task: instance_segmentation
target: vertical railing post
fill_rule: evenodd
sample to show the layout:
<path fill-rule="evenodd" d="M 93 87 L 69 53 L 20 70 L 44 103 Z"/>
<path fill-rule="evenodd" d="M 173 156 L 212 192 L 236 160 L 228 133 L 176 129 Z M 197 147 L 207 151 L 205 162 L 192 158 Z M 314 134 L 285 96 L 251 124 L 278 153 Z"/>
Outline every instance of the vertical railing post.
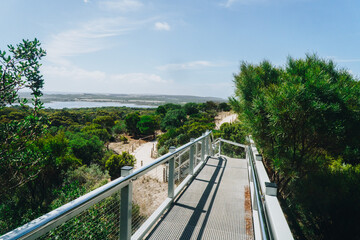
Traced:
<path fill-rule="evenodd" d="M 219 139 L 219 156 L 221 156 L 221 139 Z"/>
<path fill-rule="evenodd" d="M 205 134 L 207 135 L 205 138 L 205 155 L 207 155 L 208 157 L 209 153 L 209 136 L 208 132 L 209 132 L 207 129 Z"/>
<path fill-rule="evenodd" d="M 197 165 L 198 159 L 198 142 L 196 142 L 195 145 L 195 165 Z"/>
<path fill-rule="evenodd" d="M 174 181 L 175 163 L 175 158 L 173 155 L 169 160 L 169 172 L 168 189 L 168 197 L 170 198 L 174 198 L 174 186 L 175 182 Z M 169 148 L 169 152 L 172 153 L 175 151 L 175 146 L 174 148 L 173 146 Z"/>
<path fill-rule="evenodd" d="M 213 145 L 211 135 L 209 135 L 209 153 L 212 157 L 214 154 L 213 149 Z"/>
<path fill-rule="evenodd" d="M 201 161 L 203 162 L 205 158 L 205 136 L 201 141 Z M 203 135 L 204 137 L 204 134 Z"/>
<path fill-rule="evenodd" d="M 192 175 L 194 174 L 194 156 L 195 148 L 195 144 L 192 144 L 190 147 L 189 156 L 190 154 L 189 165 L 189 174 Z M 195 139 L 193 138 L 191 138 L 190 141 L 191 142 L 193 143 Z"/>
<path fill-rule="evenodd" d="M 128 185 L 122 188 L 121 191 L 120 222 L 120 240 L 127 240 L 131 239 L 131 228 L 132 206 L 132 182 L 130 181 Z M 133 169 L 133 167 L 129 166 L 125 166 L 121 168 L 121 177 L 125 177 L 132 173 Z"/>

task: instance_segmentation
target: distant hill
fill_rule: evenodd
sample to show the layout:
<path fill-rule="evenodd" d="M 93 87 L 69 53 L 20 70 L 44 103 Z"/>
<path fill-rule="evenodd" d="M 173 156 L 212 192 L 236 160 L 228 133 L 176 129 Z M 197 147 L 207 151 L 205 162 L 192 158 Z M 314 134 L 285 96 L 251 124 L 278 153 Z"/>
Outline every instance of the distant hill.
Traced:
<path fill-rule="evenodd" d="M 227 100 L 221 98 L 213 97 L 204 97 L 184 95 L 162 95 L 140 94 L 101 94 L 79 93 L 49 93 L 45 92 L 41 99 L 44 103 L 51 102 L 78 101 L 101 102 L 113 102 L 130 103 L 142 105 L 142 104 L 151 105 L 160 105 L 168 103 L 184 104 L 189 102 L 202 103 L 207 101 L 222 102 L 226 102 Z M 27 98 L 31 99 L 30 93 L 23 92 L 19 94 L 23 98 Z"/>

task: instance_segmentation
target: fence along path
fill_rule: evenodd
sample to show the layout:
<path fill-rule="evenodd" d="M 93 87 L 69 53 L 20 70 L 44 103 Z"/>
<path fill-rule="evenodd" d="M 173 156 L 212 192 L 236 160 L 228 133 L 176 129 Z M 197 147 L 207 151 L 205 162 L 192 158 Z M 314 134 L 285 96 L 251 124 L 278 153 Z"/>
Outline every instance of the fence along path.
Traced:
<path fill-rule="evenodd" d="M 200 172 L 174 203 L 170 210 L 163 217 L 147 237 L 147 239 L 253 239 L 252 215 L 248 179 L 247 163 L 245 159 L 236 159 L 223 156 L 209 158 L 203 168 Z"/>

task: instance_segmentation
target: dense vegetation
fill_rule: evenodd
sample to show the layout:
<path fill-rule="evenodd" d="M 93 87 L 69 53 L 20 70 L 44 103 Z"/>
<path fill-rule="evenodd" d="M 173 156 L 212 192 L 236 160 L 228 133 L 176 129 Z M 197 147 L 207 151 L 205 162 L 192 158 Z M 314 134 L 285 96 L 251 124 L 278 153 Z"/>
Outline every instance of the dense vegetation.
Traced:
<path fill-rule="evenodd" d="M 295 236 L 300 239 L 359 239 L 358 220 L 360 213 L 360 127 L 360 83 L 347 71 L 338 69 L 332 61 L 327 61 L 311 55 L 303 59 L 297 59 L 289 58 L 284 68 L 276 67 L 265 61 L 257 65 L 242 63 L 239 74 L 235 75 L 236 97 L 231 99 L 231 103 L 240 115 L 239 117 L 247 132 L 251 133 L 263 155 L 271 177 L 278 184 L 280 197 Z"/>
<path fill-rule="evenodd" d="M 132 109 L 124 107 L 117 107 L 55 110 L 42 108 L 41 95 L 44 82 L 39 71 L 40 64 L 39 60 L 45 55 L 45 51 L 41 49 L 38 40 L 24 42 L 15 47 L 10 46 L 9 51 L 11 55 L 7 56 L 5 52 L 0 52 L 1 61 L 0 70 L 1 85 L 0 83 L 0 139 L 2 143 L 0 149 L 0 235 L 26 223 L 120 176 L 120 170 L 122 166 L 135 164 L 136 160 L 133 156 L 126 152 L 118 154 L 108 148 L 108 142 L 120 141 L 127 142 L 129 135 L 136 138 L 155 136 L 156 131 L 165 133 L 159 136 L 159 153 L 163 155 L 171 145 L 177 146 L 189 141 L 191 137 L 197 137 L 208 129 L 214 128 L 214 118 L 218 111 L 229 110 L 229 105 L 225 103 L 218 104 L 210 101 L 205 103 L 188 103 L 183 106 L 175 104 L 167 104 L 160 106 L 156 109 Z M 101 207 L 90 210 L 86 213 L 94 219 L 98 219 L 99 211 L 105 211 L 119 196 L 113 196 L 107 200 L 101 203 Z M 26 105 L 27 101 L 19 97 L 19 89 L 29 89 L 33 98 L 30 107 Z M 109 219 L 94 223 L 103 226 L 114 220 Z M 50 234 L 59 238 L 66 237 L 55 231 Z M 20 105 L 7 107 L 15 103 L 20 103 Z M 99 232 L 96 238 L 103 235 Z"/>

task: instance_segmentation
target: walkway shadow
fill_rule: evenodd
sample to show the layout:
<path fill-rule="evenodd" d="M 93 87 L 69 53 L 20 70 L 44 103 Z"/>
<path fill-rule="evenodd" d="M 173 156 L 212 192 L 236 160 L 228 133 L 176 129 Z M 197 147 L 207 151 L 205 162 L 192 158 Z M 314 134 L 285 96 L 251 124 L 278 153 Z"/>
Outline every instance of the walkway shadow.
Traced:
<path fill-rule="evenodd" d="M 216 168 L 212 175 L 210 180 L 209 180 L 207 185 L 196 207 L 191 207 L 177 202 L 180 201 L 179 200 L 195 180 L 198 181 L 205 181 L 205 180 L 194 178 L 192 181 L 177 199 L 171 207 L 148 236 L 148 238 L 155 232 L 157 228 L 166 218 L 166 217 L 174 206 L 178 206 L 186 208 L 193 210 L 193 213 L 183 231 L 179 239 L 190 239 L 194 232 L 196 226 L 200 218 L 202 213 L 206 212 L 206 213 L 203 223 L 201 225 L 199 233 L 197 239 L 201 239 L 204 233 L 213 205 L 219 187 L 227 164 L 227 159 L 222 156 L 214 159 L 218 159 L 218 164 L 216 165 L 205 163 L 207 164 L 203 167 L 207 166 L 216 167 Z M 206 203 L 209 199 L 211 191 L 214 187 L 216 185 L 213 196 L 211 197 L 208 210 L 206 211 L 204 209 Z M 216 180 L 219 175 L 218 182 Z M 222 167 L 223 163 L 225 165 Z"/>

